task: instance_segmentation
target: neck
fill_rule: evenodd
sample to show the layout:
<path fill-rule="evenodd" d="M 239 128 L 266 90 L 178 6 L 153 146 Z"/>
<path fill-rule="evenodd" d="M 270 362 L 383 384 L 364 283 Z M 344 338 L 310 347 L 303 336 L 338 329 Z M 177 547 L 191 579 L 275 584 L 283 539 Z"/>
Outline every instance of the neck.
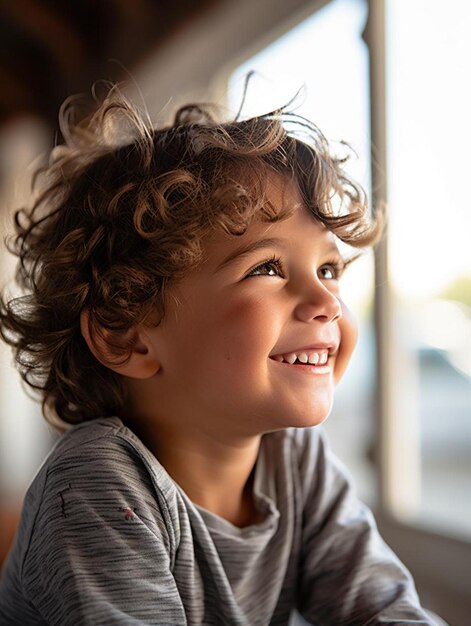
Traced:
<path fill-rule="evenodd" d="M 253 485 L 254 469 L 262 436 L 251 437 L 236 440 L 226 439 L 218 439 L 200 430 L 196 431 L 185 430 L 183 436 L 181 429 L 174 431 L 167 426 L 158 428 L 154 423 L 151 428 L 146 428 L 134 419 L 130 426 L 161 463 L 168 473 L 194 503 L 240 527 L 246 526 L 261 521 L 261 515 L 256 511 L 253 495 Z"/>

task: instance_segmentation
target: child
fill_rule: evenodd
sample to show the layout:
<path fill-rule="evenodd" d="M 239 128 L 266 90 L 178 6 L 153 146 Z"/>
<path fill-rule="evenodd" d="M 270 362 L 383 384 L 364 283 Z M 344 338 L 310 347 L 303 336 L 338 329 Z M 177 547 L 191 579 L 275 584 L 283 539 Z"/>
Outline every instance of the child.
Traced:
<path fill-rule="evenodd" d="M 296 609 L 311 625 L 435 624 L 420 605 L 410 574 L 380 538 L 370 511 L 358 501 L 345 470 L 331 453 L 319 426 L 330 413 L 335 386 L 348 364 L 356 339 L 355 323 L 339 292 L 339 281 L 346 264 L 335 243 L 341 240 L 358 248 L 374 243 L 381 226 L 368 218 L 363 192 L 345 175 L 321 133 L 312 124 L 283 110 L 246 121 L 216 123 L 211 107 L 191 105 L 178 110 L 173 127 L 155 130 L 113 89 L 95 115 L 74 127 L 61 122 L 66 144 L 54 150 L 45 173 L 45 188 L 31 210 L 17 212 L 14 251 L 19 256 L 18 281 L 28 294 L 1 304 L 2 337 L 13 346 L 23 379 L 42 394 L 44 414 L 61 430 L 67 429 L 28 489 L 16 540 L 4 569 L 0 590 L 0 624 L 7 625 L 287 625 Z"/>

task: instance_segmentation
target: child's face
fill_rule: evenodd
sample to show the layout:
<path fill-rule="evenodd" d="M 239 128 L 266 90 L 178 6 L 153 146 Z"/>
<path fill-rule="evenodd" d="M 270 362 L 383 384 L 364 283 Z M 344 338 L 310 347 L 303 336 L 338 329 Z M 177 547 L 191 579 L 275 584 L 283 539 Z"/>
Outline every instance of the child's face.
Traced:
<path fill-rule="evenodd" d="M 192 420 L 202 420 L 245 434 L 261 433 L 290 426 L 310 426 L 322 422 L 331 410 L 335 385 L 346 367 L 356 341 L 356 327 L 351 315 L 339 298 L 339 282 L 333 278 L 332 262 L 341 258 L 334 245 L 334 236 L 312 217 L 303 205 L 296 185 L 281 176 L 273 176 L 268 192 L 271 203 L 298 207 L 290 218 L 271 224 L 256 222 L 242 237 L 233 237 L 217 232 L 208 242 L 209 260 L 184 278 L 172 291 L 167 303 L 165 318 L 151 333 L 160 357 L 161 368 L 156 377 L 156 395 L 164 393 L 175 401 L 179 415 L 183 412 Z M 328 362 L 323 366 L 305 366 L 282 362 L 272 357 L 302 352 L 322 362 L 328 352 Z M 246 254 L 234 257 L 235 250 L 251 244 L 254 249 Z"/>

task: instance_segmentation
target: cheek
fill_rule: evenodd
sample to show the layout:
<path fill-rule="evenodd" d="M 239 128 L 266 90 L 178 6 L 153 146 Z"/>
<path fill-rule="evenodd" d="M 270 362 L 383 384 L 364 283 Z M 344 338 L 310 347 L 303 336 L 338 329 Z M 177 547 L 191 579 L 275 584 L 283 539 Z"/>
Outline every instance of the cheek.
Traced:
<path fill-rule="evenodd" d="M 358 334 L 357 323 L 350 309 L 339 299 L 342 310 L 342 316 L 339 322 L 339 327 L 341 335 L 341 341 L 338 355 L 337 356 L 334 371 L 334 377 L 335 383 L 338 383 L 342 376 L 349 362 L 357 341 Z"/>
<path fill-rule="evenodd" d="M 238 379 L 244 379 L 262 368 L 266 367 L 268 362 L 268 356 L 275 344 L 278 325 L 273 302 L 269 305 L 266 299 L 254 298 L 253 296 L 229 305 L 218 318 L 218 343 L 220 347 L 220 352 L 219 356 L 223 358 L 226 369 L 230 374 Z"/>

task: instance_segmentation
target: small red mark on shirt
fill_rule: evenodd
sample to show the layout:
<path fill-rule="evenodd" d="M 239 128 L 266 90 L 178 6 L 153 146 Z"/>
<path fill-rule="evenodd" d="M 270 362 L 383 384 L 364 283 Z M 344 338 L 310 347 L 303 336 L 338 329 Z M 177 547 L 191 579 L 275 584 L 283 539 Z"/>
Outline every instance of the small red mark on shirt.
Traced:
<path fill-rule="evenodd" d="M 121 508 L 120 510 L 124 512 L 124 519 L 128 521 L 132 520 L 136 511 L 136 509 L 126 508 Z"/>
<path fill-rule="evenodd" d="M 136 509 L 132 509 L 128 507 L 118 509 L 124 513 L 124 519 L 128 522 L 133 519 L 134 519 L 134 514 L 136 513 Z"/>
<path fill-rule="evenodd" d="M 133 515 L 133 511 L 131 509 L 127 509 L 125 513 L 125 519 L 128 520 L 132 519 Z"/>

